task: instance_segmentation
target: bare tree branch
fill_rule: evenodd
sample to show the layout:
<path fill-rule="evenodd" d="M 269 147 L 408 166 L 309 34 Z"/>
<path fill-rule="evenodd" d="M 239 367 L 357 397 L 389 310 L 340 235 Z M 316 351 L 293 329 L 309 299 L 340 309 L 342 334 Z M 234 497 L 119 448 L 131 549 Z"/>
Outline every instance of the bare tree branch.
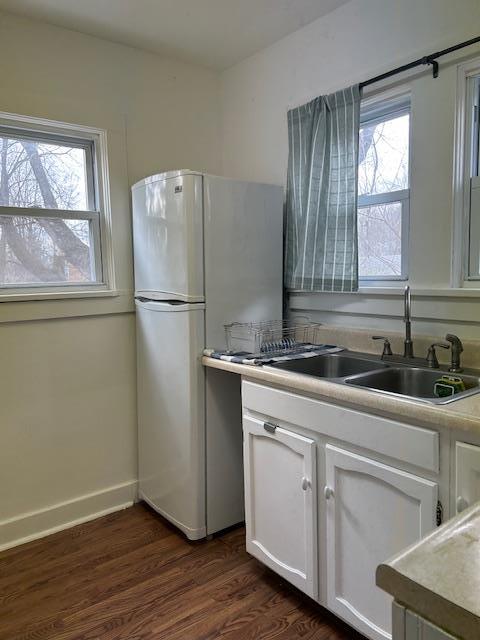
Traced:
<path fill-rule="evenodd" d="M 79 269 L 86 278 L 90 278 L 91 273 L 90 256 L 89 247 L 79 239 L 65 223 L 65 222 L 59 219 L 38 218 L 38 221 L 50 236 L 55 243 L 68 258 L 69 262 Z M 55 209 L 59 207 L 53 193 L 41 160 L 39 156 L 36 143 L 28 141 L 22 141 L 22 144 L 27 154 L 36 179 L 38 183 L 45 207 Z"/>
<path fill-rule="evenodd" d="M 1 216 L 0 223 L 2 230 L 2 262 L 6 261 L 5 256 L 6 245 L 8 245 L 20 263 L 31 275 L 34 280 L 39 280 L 47 282 L 58 281 L 60 273 L 47 267 L 37 255 L 41 255 L 37 244 L 37 249 L 34 253 L 29 249 L 33 239 L 29 239 L 28 243 L 16 229 L 13 221 L 11 217 Z M 9 203 L 9 183 L 8 185 L 9 174 L 7 170 L 7 162 L 8 140 L 4 139 L 2 141 L 0 167 L 1 165 L 0 188 L 0 195 L 1 201 L 7 204 Z"/>

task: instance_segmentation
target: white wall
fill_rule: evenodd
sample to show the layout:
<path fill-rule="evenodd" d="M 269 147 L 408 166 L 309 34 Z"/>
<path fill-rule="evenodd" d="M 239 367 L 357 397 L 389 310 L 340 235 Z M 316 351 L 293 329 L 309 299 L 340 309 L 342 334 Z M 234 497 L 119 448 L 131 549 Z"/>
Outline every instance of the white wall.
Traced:
<path fill-rule="evenodd" d="M 238 178 L 285 184 L 287 151 L 286 111 L 313 98 L 363 80 L 432 52 L 478 35 L 480 20 L 480 3 L 476 0 L 453 2 L 449 0 L 353 0 L 333 12 L 224 72 L 222 76 L 222 129 L 223 173 Z M 451 58 L 440 60 L 440 77 L 434 81 L 429 72 L 407 78 L 412 93 L 412 174 L 410 264 L 410 283 L 415 290 L 422 290 L 422 297 L 414 296 L 415 330 L 441 336 L 447 329 L 456 330 L 463 337 L 480 338 L 480 305 L 476 298 L 461 299 L 438 296 L 450 283 L 452 207 L 452 171 L 456 70 Z M 403 306 L 397 295 L 347 294 L 318 294 L 310 296 L 293 296 L 292 309 L 312 312 L 313 317 L 326 322 L 357 326 L 401 329 L 399 321 Z M 480 54 L 479 46 L 469 49 L 467 55 Z"/>
<path fill-rule="evenodd" d="M 477 34 L 480 17 L 478 0 L 401 0 L 355 0 L 218 76 L 207 70 L 40 23 L 0 13 L 0 110 L 105 128 L 108 135 L 117 297 L 0 304 L 0 355 L 3 366 L 0 376 L 0 547 L 27 536 L 130 502 L 136 479 L 135 335 L 132 299 L 132 275 L 129 185 L 147 174 L 171 168 L 187 167 L 252 180 L 284 184 L 287 157 L 286 110 L 319 94 L 329 92 L 436 49 Z M 452 119 L 454 70 L 443 66 L 439 80 L 412 80 L 415 127 L 414 174 L 412 191 L 413 241 L 412 281 L 415 286 L 439 289 L 448 285 L 450 249 Z M 294 308 L 312 310 L 318 318 L 349 325 L 397 327 L 401 301 L 395 296 L 363 296 L 298 296 Z M 457 328 L 462 337 L 480 337 L 477 299 L 424 296 L 415 302 L 423 319 L 414 325 L 435 336 L 447 328 Z"/>
<path fill-rule="evenodd" d="M 135 330 L 133 310 L 130 195 L 128 186 L 147 174 L 167 169 L 185 167 L 219 173 L 218 76 L 207 70 L 40 23 L 0 13 L 0 110 L 107 129 L 109 154 L 117 296 L 84 300 L 0 303 L 0 547 L 66 523 L 131 502 L 136 480 Z"/>

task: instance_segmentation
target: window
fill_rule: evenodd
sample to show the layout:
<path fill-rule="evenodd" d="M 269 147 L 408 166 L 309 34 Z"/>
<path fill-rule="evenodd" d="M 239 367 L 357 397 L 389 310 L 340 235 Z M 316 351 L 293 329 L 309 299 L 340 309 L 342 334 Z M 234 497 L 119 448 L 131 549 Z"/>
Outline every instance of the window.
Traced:
<path fill-rule="evenodd" d="M 358 191 L 358 226 L 359 278 L 365 281 L 392 280 L 407 280 L 407 260 L 410 183 L 409 175 L 410 99 L 405 97 L 372 102 L 367 101 L 362 104 L 359 144 Z"/>
<path fill-rule="evenodd" d="M 100 132 L 79 129 L 74 131 L 68 124 L 55 126 L 31 119 L 25 122 L 4 114 L 0 118 L 0 293 L 7 294 L 13 290 L 63 289 L 67 290 L 105 286 L 101 247 L 102 214 L 104 210 L 102 185 L 97 171 L 103 160 L 100 150 Z"/>
<path fill-rule="evenodd" d="M 479 120 L 480 98 L 480 75 L 469 78 L 467 85 L 467 92 L 469 109 L 467 114 L 469 137 L 466 148 L 470 150 L 467 160 L 467 173 L 466 177 L 468 201 L 468 228 L 467 232 L 468 238 L 468 255 L 466 271 L 467 279 L 474 280 L 480 279 L 480 129 Z"/>

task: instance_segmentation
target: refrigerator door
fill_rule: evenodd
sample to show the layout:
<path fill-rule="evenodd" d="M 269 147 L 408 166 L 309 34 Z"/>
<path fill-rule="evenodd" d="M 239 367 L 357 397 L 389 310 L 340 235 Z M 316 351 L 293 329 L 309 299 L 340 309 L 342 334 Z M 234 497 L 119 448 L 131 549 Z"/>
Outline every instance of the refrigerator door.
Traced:
<path fill-rule="evenodd" d="M 219 349 L 226 348 L 224 324 L 237 321 L 261 321 L 282 319 L 283 265 L 283 188 L 279 186 L 244 182 L 205 174 L 204 181 L 205 285 L 206 306 L 206 347 Z"/>
<path fill-rule="evenodd" d="M 204 297 L 203 254 L 203 204 L 202 200 L 203 180 L 202 176 L 197 174 L 183 174 L 180 172 L 154 176 L 145 179 L 132 187 L 134 254 L 135 282 L 136 296 L 157 300 L 179 300 L 187 302 L 202 302 Z"/>
<path fill-rule="evenodd" d="M 171 304 L 159 302 L 143 302 L 136 300 L 137 338 L 137 376 L 139 448 L 139 496 L 193 540 L 206 536 L 205 487 L 205 384 L 201 356 L 204 344 L 204 304 Z"/>
<path fill-rule="evenodd" d="M 283 188 L 278 186 L 255 184 L 212 176 L 204 176 L 206 329 L 206 345 L 211 348 L 225 348 L 224 324 L 235 321 L 256 321 L 282 318 L 282 298 Z M 206 368 L 207 533 L 210 534 L 244 520 L 242 428 L 240 379 L 238 375 Z"/>

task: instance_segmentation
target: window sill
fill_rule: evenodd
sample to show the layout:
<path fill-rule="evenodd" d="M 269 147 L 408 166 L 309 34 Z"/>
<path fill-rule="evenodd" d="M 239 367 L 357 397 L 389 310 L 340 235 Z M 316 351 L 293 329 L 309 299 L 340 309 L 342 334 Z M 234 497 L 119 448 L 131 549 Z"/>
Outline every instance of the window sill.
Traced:
<path fill-rule="evenodd" d="M 48 292 L 0 296 L 0 323 L 6 323 L 41 320 L 74 318 L 93 316 L 121 314 L 134 312 L 134 298 L 132 290 L 85 290 L 72 292 Z"/>
<path fill-rule="evenodd" d="M 0 289 L 0 303 L 13 302 L 56 300 L 110 297 L 115 297 L 121 294 L 119 290 L 115 289 L 109 289 L 97 287 L 92 289 L 84 288 L 73 289 L 67 290 L 63 289 L 46 291 L 30 289 L 22 291 L 17 289 L 16 290 Z"/>
<path fill-rule="evenodd" d="M 407 283 L 403 282 L 396 286 L 360 286 L 357 292 L 326 291 L 324 292 L 311 292 L 295 290 L 290 290 L 289 293 L 297 296 L 302 295 L 313 295 L 311 296 L 326 295 L 353 296 L 361 295 L 368 296 L 388 296 L 403 297 L 405 287 Z M 480 288 L 443 288 L 433 289 L 411 286 L 411 292 L 412 296 L 429 298 L 447 298 L 451 297 L 460 298 L 480 298 Z"/>
<path fill-rule="evenodd" d="M 433 289 L 411 286 L 411 292 L 412 296 L 420 297 L 445 298 L 451 297 L 460 298 L 480 298 L 480 288 L 443 288 Z M 360 286 L 358 293 L 366 295 L 403 296 L 406 283 L 402 283 L 400 287 L 376 287 Z"/>
<path fill-rule="evenodd" d="M 343 323 L 349 326 L 356 326 L 358 317 L 373 318 L 372 327 L 381 319 L 390 321 L 396 318 L 400 321 L 403 317 L 403 289 L 394 287 L 376 288 L 370 287 L 353 293 L 331 292 L 311 294 L 304 292 L 297 292 L 291 295 L 289 302 L 290 311 L 304 314 L 313 313 L 325 314 L 316 319 L 331 324 L 333 316 L 350 318 Z M 480 301 L 480 290 L 447 288 L 432 289 L 412 287 L 412 295 L 413 315 L 415 320 L 440 322 L 446 325 L 453 322 L 475 323 L 479 315 Z"/>

